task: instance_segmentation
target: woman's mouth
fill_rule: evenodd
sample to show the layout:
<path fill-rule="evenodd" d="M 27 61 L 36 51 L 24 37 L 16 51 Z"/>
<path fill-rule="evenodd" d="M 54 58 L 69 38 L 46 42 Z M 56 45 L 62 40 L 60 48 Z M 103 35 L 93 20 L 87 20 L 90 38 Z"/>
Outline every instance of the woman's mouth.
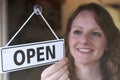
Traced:
<path fill-rule="evenodd" d="M 77 50 L 79 51 L 77 52 L 83 53 L 87 53 L 85 54 L 90 53 L 94 50 L 86 48 L 81 48 Z"/>

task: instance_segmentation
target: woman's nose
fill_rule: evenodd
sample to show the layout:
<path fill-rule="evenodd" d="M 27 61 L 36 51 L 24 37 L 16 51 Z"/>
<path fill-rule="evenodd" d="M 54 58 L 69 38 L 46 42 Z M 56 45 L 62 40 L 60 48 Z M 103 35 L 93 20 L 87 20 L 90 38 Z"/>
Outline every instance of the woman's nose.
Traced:
<path fill-rule="evenodd" d="M 89 35 L 83 34 L 85 35 L 81 35 L 80 39 L 80 43 L 85 45 L 90 43 L 90 40 Z"/>

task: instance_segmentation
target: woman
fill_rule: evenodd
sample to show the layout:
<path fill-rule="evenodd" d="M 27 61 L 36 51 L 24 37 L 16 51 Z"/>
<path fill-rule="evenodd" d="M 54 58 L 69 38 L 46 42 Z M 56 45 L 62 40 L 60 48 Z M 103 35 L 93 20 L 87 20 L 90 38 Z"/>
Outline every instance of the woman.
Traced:
<path fill-rule="evenodd" d="M 97 4 L 93 3 L 89 3 L 78 7 L 74 12 L 70 18 L 67 26 L 65 38 L 66 57 L 44 70 L 41 76 L 41 80 L 120 80 L 120 76 L 119 78 L 120 72 L 120 34 L 118 29 L 115 25 L 111 17 L 107 11 L 104 8 Z"/>

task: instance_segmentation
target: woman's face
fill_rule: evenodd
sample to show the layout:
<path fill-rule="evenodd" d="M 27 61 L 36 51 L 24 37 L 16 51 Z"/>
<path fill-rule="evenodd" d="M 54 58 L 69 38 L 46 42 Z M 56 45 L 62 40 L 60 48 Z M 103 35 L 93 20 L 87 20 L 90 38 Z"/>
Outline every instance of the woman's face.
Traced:
<path fill-rule="evenodd" d="M 92 12 L 88 11 L 83 11 L 81 12 L 80 12 L 74 20 L 72 24 L 71 30 L 69 34 L 69 42 L 68 44 L 70 49 L 70 53 L 71 53 L 75 61 L 76 62 L 80 64 L 86 64 L 94 62 L 96 62 L 100 61 L 101 58 L 104 53 L 104 52 L 106 48 L 107 41 L 105 36 L 99 25 L 97 24 L 93 16 Z"/>

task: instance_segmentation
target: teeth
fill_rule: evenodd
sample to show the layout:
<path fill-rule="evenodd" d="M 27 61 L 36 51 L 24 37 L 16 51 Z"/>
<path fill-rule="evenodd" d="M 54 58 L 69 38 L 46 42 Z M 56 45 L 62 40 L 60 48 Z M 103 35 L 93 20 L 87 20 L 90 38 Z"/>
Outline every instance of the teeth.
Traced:
<path fill-rule="evenodd" d="M 88 49 L 79 49 L 79 51 L 84 52 L 90 52 L 92 50 Z"/>

